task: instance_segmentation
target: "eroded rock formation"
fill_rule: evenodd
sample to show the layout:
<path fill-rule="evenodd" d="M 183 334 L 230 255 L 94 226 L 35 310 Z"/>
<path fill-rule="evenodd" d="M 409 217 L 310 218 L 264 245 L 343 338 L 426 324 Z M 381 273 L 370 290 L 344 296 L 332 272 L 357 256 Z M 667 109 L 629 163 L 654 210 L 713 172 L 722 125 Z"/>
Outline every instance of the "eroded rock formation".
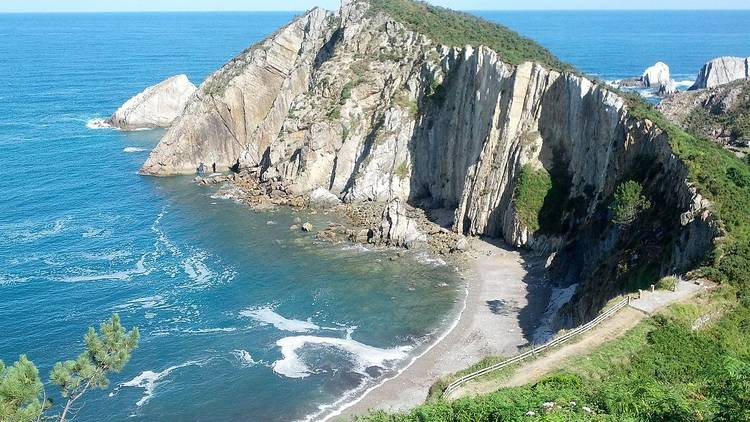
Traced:
<path fill-rule="evenodd" d="M 511 244 L 544 252 L 558 251 L 551 267 L 561 281 L 594 293 L 578 299 L 581 308 L 569 313 L 571 320 L 584 319 L 624 286 L 617 284 L 622 266 L 653 266 L 655 274 L 686 271 L 710 249 L 716 229 L 707 205 L 687 183 L 687 168 L 672 152 L 667 135 L 648 121 L 631 118 L 625 100 L 605 87 L 573 73 L 561 73 L 530 62 L 514 66 L 503 62 L 495 51 L 482 46 L 450 47 L 439 45 L 382 13 L 373 13 L 367 1 L 345 0 L 338 14 L 315 8 L 232 60 L 202 85 L 141 170 L 145 175 L 191 174 L 200 162 L 215 162 L 221 166 L 251 167 L 260 180 L 282 182 L 289 193 L 308 194 L 321 186 L 346 202 L 390 202 L 389 229 L 401 226 L 398 208 L 403 202 L 453 216 L 453 230 L 464 234 L 503 237 Z M 515 188 L 524 165 L 549 171 L 556 194 L 548 203 L 553 223 L 534 231 L 521 222 L 514 200 Z M 658 210 L 626 231 L 609 223 L 608 206 L 618 184 L 629 179 L 638 179 Z"/>
<path fill-rule="evenodd" d="M 124 130 L 163 128 L 169 127 L 182 112 L 191 97 L 197 88 L 188 79 L 186 75 L 177 75 L 148 88 L 123 104 L 107 121 L 108 125 Z"/>
<path fill-rule="evenodd" d="M 656 64 L 646 69 L 642 77 L 642 82 L 645 87 L 658 88 L 668 85 L 671 81 L 670 70 L 668 65 L 662 62 L 657 62 Z"/>
<path fill-rule="evenodd" d="M 690 90 L 710 88 L 729 83 L 737 80 L 750 78 L 750 58 L 732 57 L 719 57 L 705 64 L 701 69 L 696 81 Z"/>

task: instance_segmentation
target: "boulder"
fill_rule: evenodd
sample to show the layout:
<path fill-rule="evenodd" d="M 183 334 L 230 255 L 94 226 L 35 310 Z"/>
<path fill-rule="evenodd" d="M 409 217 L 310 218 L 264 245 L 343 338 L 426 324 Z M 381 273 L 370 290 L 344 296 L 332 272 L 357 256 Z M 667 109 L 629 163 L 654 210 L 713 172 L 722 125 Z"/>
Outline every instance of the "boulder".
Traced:
<path fill-rule="evenodd" d="M 381 242 L 392 246 L 412 248 L 414 245 L 428 241 L 426 235 L 420 232 L 415 221 L 407 216 L 407 210 L 405 205 L 400 199 L 396 198 L 387 204 L 383 212 L 381 225 L 379 231 Z"/>
<path fill-rule="evenodd" d="M 312 205 L 320 207 L 330 207 L 334 206 L 339 205 L 341 201 L 340 201 L 338 197 L 323 187 L 320 187 L 311 192 L 310 197 L 310 201 Z"/>
<path fill-rule="evenodd" d="M 677 93 L 677 89 L 674 80 L 670 80 L 667 84 L 661 85 L 658 92 L 658 95 L 663 96 L 668 96 L 673 95 Z"/>
<path fill-rule="evenodd" d="M 189 99 L 197 89 L 189 80 L 186 75 L 177 75 L 148 88 L 123 104 L 107 121 L 110 126 L 125 130 L 164 128 L 169 127 L 184 109 Z"/>
<path fill-rule="evenodd" d="M 656 88 L 670 84 L 671 79 L 669 66 L 662 62 L 657 62 L 656 64 L 646 69 L 642 77 L 642 82 L 645 87 Z"/>
<path fill-rule="evenodd" d="M 313 230 L 313 226 L 311 223 L 307 222 L 301 226 L 303 232 L 310 232 Z"/>
<path fill-rule="evenodd" d="M 711 88 L 738 80 L 750 78 L 750 58 L 732 57 L 719 57 L 707 63 L 702 67 L 694 84 L 689 90 Z"/>

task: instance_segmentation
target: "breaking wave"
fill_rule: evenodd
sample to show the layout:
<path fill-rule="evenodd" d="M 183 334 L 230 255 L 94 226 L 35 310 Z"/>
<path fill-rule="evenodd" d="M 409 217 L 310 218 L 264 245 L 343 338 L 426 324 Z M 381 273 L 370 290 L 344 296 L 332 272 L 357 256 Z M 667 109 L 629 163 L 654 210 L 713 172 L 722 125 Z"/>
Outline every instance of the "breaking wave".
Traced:
<path fill-rule="evenodd" d="M 353 366 L 352 370 L 357 373 L 368 376 L 367 369 L 373 367 L 386 368 L 387 364 L 401 360 L 407 357 L 412 346 L 405 346 L 389 349 L 383 349 L 367 345 L 353 340 L 349 334 L 346 338 L 339 338 L 312 336 L 300 336 L 286 337 L 277 341 L 276 345 L 280 347 L 283 358 L 274 362 L 272 366 L 274 372 L 289 378 L 305 378 L 316 372 L 309 368 L 300 355 L 300 350 L 309 345 L 317 345 L 334 348 L 345 352 L 350 356 Z"/>
<path fill-rule="evenodd" d="M 123 150 L 123 152 L 128 153 L 135 153 L 148 151 L 148 149 L 147 148 L 135 147 L 125 147 Z"/>

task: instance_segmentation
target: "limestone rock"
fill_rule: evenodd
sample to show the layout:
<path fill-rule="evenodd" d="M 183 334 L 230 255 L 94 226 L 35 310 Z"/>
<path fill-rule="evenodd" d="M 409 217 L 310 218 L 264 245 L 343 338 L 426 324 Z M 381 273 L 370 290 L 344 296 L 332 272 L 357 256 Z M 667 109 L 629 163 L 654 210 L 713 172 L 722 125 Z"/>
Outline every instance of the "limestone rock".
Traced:
<path fill-rule="evenodd" d="M 313 228 L 314 228 L 312 224 L 308 222 L 307 222 L 303 224 L 302 223 L 301 229 L 302 227 L 302 231 L 307 232 L 312 232 Z"/>
<path fill-rule="evenodd" d="M 418 230 L 416 222 L 407 216 L 406 208 L 403 202 L 399 199 L 393 199 L 386 207 L 383 213 L 383 218 L 379 232 L 381 242 L 393 246 L 399 247 L 403 246 L 411 248 L 418 243 L 427 241 L 426 236 Z"/>
<path fill-rule="evenodd" d="M 705 64 L 700 71 L 696 81 L 690 90 L 710 88 L 729 83 L 737 80 L 750 78 L 750 57 L 746 58 L 736 57 L 719 57 Z"/>
<path fill-rule="evenodd" d="M 658 95 L 663 96 L 668 96 L 673 95 L 677 93 L 677 89 L 676 86 L 675 81 L 670 79 L 668 83 L 660 86 L 658 93 Z"/>
<path fill-rule="evenodd" d="M 111 126 L 126 130 L 161 128 L 169 127 L 182 112 L 190 98 L 197 89 L 188 79 L 186 75 L 177 75 L 148 88 L 123 104 L 107 121 Z"/>
<path fill-rule="evenodd" d="M 670 84 L 671 79 L 669 66 L 662 62 L 657 62 L 656 64 L 646 69 L 642 77 L 642 82 L 645 87 L 656 88 Z"/>
<path fill-rule="evenodd" d="M 323 187 L 319 187 L 310 193 L 310 202 L 314 205 L 320 207 L 330 207 L 335 206 L 340 204 L 341 202 L 338 197 Z"/>

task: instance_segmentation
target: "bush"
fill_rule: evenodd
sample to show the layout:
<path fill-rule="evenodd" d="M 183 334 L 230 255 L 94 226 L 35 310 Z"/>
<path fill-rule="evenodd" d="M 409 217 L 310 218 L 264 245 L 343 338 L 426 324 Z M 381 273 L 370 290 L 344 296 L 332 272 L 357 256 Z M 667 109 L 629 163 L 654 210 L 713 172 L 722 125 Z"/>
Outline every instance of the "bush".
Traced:
<path fill-rule="evenodd" d="M 619 185 L 614 195 L 614 199 L 609 209 L 613 213 L 612 220 L 615 224 L 627 225 L 633 222 L 638 216 L 642 212 L 650 208 L 652 203 L 642 194 L 643 189 L 641 185 L 637 182 L 630 180 Z"/>
<path fill-rule="evenodd" d="M 676 277 L 672 276 L 662 277 L 657 283 L 656 286 L 657 289 L 664 290 L 674 291 L 676 288 L 678 280 Z"/>
<path fill-rule="evenodd" d="M 520 222 L 532 232 L 538 231 L 541 227 L 540 218 L 540 213 L 545 203 L 545 199 L 552 188 L 552 181 L 550 175 L 544 168 L 536 169 L 527 163 L 522 168 L 513 196 L 514 205 Z"/>

